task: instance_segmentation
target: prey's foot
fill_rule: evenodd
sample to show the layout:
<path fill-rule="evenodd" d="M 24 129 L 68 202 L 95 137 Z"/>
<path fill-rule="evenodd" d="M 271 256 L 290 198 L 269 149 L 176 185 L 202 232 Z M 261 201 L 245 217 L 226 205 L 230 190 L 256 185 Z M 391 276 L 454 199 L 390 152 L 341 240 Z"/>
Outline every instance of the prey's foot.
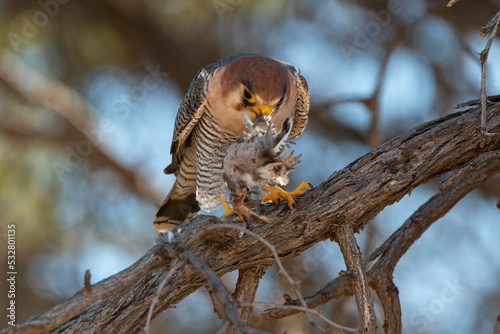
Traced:
<path fill-rule="evenodd" d="M 235 203 L 234 208 L 235 212 L 239 214 L 239 215 L 244 221 L 243 217 L 252 222 L 260 224 L 265 224 L 270 223 L 268 219 L 260 216 L 254 212 L 249 208 L 243 204 L 241 203 Z"/>
<path fill-rule="evenodd" d="M 234 201 L 233 204 L 234 209 L 230 207 L 223 193 L 218 197 L 226 212 L 220 217 L 225 217 L 229 215 L 234 213 L 238 215 L 243 221 L 249 220 L 257 223 L 264 224 L 269 222 L 265 217 L 261 217 L 255 213 L 243 204 L 244 195 L 240 201 Z"/>
<path fill-rule="evenodd" d="M 303 194 L 302 189 L 309 189 L 310 187 L 309 183 L 303 181 L 296 189 L 291 192 L 287 192 L 277 186 L 272 186 L 266 185 L 264 188 L 270 192 L 262 197 L 262 202 L 270 201 L 274 204 L 278 204 L 280 198 L 288 202 L 288 205 L 293 211 L 295 202 L 292 196 L 297 196 Z"/>

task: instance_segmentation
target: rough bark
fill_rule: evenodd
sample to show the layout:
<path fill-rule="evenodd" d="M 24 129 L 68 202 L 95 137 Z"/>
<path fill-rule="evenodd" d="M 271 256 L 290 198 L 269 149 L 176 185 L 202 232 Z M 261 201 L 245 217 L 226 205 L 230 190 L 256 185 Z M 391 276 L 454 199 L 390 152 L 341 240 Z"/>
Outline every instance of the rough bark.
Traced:
<path fill-rule="evenodd" d="M 351 228 L 349 225 L 343 225 L 336 234 L 335 240 L 339 245 L 345 261 L 347 270 L 340 273 L 342 277 L 346 278 L 354 294 L 360 321 L 358 328 L 358 333 L 374 333 L 377 327 L 373 301 L 363 263 L 362 255 Z"/>
<path fill-rule="evenodd" d="M 264 274 L 266 267 L 259 266 L 255 267 L 241 270 L 239 272 L 238 278 L 233 296 L 236 300 L 244 302 L 253 302 L 255 297 L 260 280 Z M 253 308 L 248 307 L 246 308 L 239 308 L 238 311 L 240 318 L 243 323 L 248 324 Z"/>
<path fill-rule="evenodd" d="M 446 173 L 468 166 L 484 154 L 500 150 L 500 136 L 487 136 L 484 146 L 480 147 L 480 114 L 478 107 L 446 116 L 424 124 L 380 146 L 329 177 L 326 181 L 306 193 L 296 201 L 296 210 L 290 211 L 286 204 L 261 207 L 255 211 L 272 222 L 264 225 L 251 224 L 248 229 L 259 235 L 275 246 L 282 259 L 294 257 L 320 241 L 335 238 L 340 227 L 349 225 L 352 232 L 358 232 L 387 206 L 397 201 L 417 187 Z M 72 300 L 52 310 L 33 318 L 18 326 L 18 332 L 43 332 L 51 329 L 55 333 L 94 332 L 133 333 L 138 332 L 144 327 L 151 302 L 155 295 L 156 288 L 170 268 L 170 261 L 160 258 L 160 245 L 167 240 L 178 248 L 186 248 L 208 264 L 218 276 L 236 270 L 244 270 L 257 266 L 267 266 L 275 263 L 271 251 L 254 238 L 245 235 L 237 239 L 228 229 L 209 232 L 193 242 L 192 238 L 209 226 L 222 222 L 240 223 L 238 216 L 221 219 L 210 216 L 196 216 L 162 239 L 136 265 L 136 275 L 126 282 L 126 286 L 121 286 L 122 272 L 111 278 L 121 288 L 111 287 L 87 298 L 80 298 L 85 289 L 77 293 L 80 309 L 72 311 Z M 177 303 L 200 287 L 208 283 L 200 271 L 194 270 L 190 278 L 180 273 L 174 274 L 159 296 L 153 316 Z M 406 235 L 387 242 L 373 258 L 380 256 L 378 263 L 393 268 L 399 258 L 416 239 L 408 239 Z M 488 107 L 487 120 L 488 132 L 500 132 L 500 103 Z M 379 276 L 388 272 L 374 265 L 366 275 L 370 284 L 392 290 L 393 286 L 376 283 Z M 455 188 L 470 191 L 474 186 L 459 188 L 462 180 L 456 180 L 441 193 L 456 199 L 447 210 L 461 198 L 454 193 Z M 353 294 L 349 284 L 341 278 L 331 282 L 330 287 L 335 286 L 335 294 Z M 498 172 L 492 166 L 499 161 L 493 159 L 479 179 L 474 179 L 473 185 Z M 401 228 L 417 228 L 416 235 L 423 232 L 418 225 L 412 224 L 418 216 Z M 448 212 L 435 209 L 436 219 Z M 428 203 L 432 206 L 442 201 L 431 199 Z M 2 333 L 13 333 L 14 329 L 6 329 Z M 148 265 L 147 272 L 141 270 Z M 91 288 L 96 291 L 98 284 Z"/>
<path fill-rule="evenodd" d="M 459 201 L 467 194 L 487 180 L 491 176 L 500 172 L 500 150 L 484 153 L 466 165 L 443 182 L 444 190 L 433 196 L 406 220 L 404 224 L 367 258 L 365 266 L 379 258 L 366 273 L 370 286 L 377 292 L 384 311 L 384 328 L 386 334 L 401 333 L 401 310 L 397 288 L 392 281 L 392 274 L 397 263 L 413 243 L 435 222 L 444 215 Z M 309 308 L 313 308 L 321 305 L 333 299 L 354 294 L 350 284 L 345 278 L 337 277 L 311 296 L 305 297 Z M 268 319 L 285 317 L 297 313 L 293 310 L 281 310 L 271 309 L 263 316 Z M 298 305 L 299 301 L 294 299 L 293 304 Z"/>

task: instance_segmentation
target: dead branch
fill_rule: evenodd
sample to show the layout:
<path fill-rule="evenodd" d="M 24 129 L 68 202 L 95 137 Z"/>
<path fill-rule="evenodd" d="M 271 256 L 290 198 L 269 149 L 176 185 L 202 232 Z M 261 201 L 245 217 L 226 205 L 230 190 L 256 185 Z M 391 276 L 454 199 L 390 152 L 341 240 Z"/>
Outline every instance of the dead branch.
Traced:
<path fill-rule="evenodd" d="M 500 315 L 499 315 L 496 320 L 496 323 L 494 329 L 493 334 L 500 334 Z"/>
<path fill-rule="evenodd" d="M 333 322 L 329 319 L 321 314 L 319 311 L 312 309 L 294 305 L 278 305 L 270 303 L 266 303 L 256 302 L 250 303 L 244 302 L 246 303 L 240 303 L 240 307 L 248 308 L 259 307 L 265 307 L 269 308 L 269 307 L 281 309 L 290 311 L 291 310 L 298 312 L 302 312 L 307 313 L 314 315 L 324 321 L 329 325 L 334 328 L 336 328 L 346 332 L 353 333 L 358 333 L 355 329 L 339 325 Z"/>
<path fill-rule="evenodd" d="M 187 243 L 186 248 L 190 246 L 197 240 L 211 230 L 215 230 L 225 228 L 232 230 L 237 230 L 246 234 L 256 239 L 266 246 L 270 250 L 279 269 L 279 271 L 293 288 L 296 295 L 297 295 L 300 305 L 307 308 L 307 305 L 300 292 L 298 285 L 291 277 L 285 269 L 281 261 L 278 253 L 275 247 L 265 239 L 253 232 L 245 228 L 236 225 L 224 224 L 219 224 L 215 225 L 209 226 L 191 238 Z M 317 327 L 312 318 L 310 318 L 308 313 L 306 314 L 309 318 L 309 323 Z"/>
<path fill-rule="evenodd" d="M 240 326 L 240 321 L 237 308 L 237 303 L 224 286 L 217 275 L 204 260 L 197 256 L 189 250 L 185 250 L 181 248 L 173 246 L 164 239 L 160 239 L 157 246 L 160 255 L 167 258 L 174 258 L 190 264 L 200 271 L 203 275 L 208 284 L 208 287 L 221 305 L 217 308 L 224 311 L 225 320 L 229 321 L 231 325 L 229 328 L 233 327 L 237 330 Z"/>
<path fill-rule="evenodd" d="M 173 261 L 170 265 L 170 268 L 168 272 L 165 276 L 162 281 L 158 286 L 155 296 L 153 299 L 149 308 L 148 314 L 145 327 L 144 332 L 148 334 L 149 332 L 149 328 L 152 318 L 152 313 L 155 307 L 158 302 L 158 296 L 161 292 L 170 279 L 173 274 L 180 268 L 185 264 L 182 262 L 177 261 Z"/>
<path fill-rule="evenodd" d="M 492 32 L 487 42 L 484 50 L 479 53 L 480 57 L 481 67 L 481 128 L 482 138 L 481 145 L 484 145 L 485 138 L 483 137 L 495 135 L 495 133 L 489 132 L 487 128 L 486 121 L 487 96 L 486 93 L 486 70 L 487 60 L 491 46 L 496 35 L 500 24 L 500 11 L 498 11 L 487 24 L 487 25 L 481 28 L 481 36 L 485 36 L 487 33 Z"/>
<path fill-rule="evenodd" d="M 467 194 L 483 183 L 490 177 L 500 172 L 500 150 L 482 154 L 470 163 L 476 164 L 476 169 L 463 168 L 469 172 L 463 175 L 461 179 L 455 183 L 453 187 L 448 187 L 433 196 L 424 204 L 395 232 L 378 248 L 368 257 L 365 266 L 379 258 L 367 273 L 369 283 L 377 293 L 383 306 L 385 318 L 384 327 L 386 333 L 401 333 L 401 309 L 399 304 L 398 291 L 392 281 L 392 273 L 399 260 L 416 240 L 435 222 L 442 217 L 459 201 Z M 331 300 L 346 296 L 352 295 L 353 291 L 346 279 L 337 277 L 311 296 L 305 298 L 310 309 L 322 305 Z M 296 311 L 284 311 L 272 309 L 263 314 L 264 318 L 282 318 L 296 313 Z M 297 300 L 292 302 L 297 305 Z"/>
<path fill-rule="evenodd" d="M 377 327 L 373 302 L 369 288 L 368 282 L 364 268 L 361 252 L 354 236 L 351 226 L 346 224 L 340 228 L 335 237 L 336 241 L 339 245 L 345 261 L 347 271 L 341 271 L 340 276 L 346 278 L 354 292 L 357 307 L 360 320 L 358 328 L 358 333 L 374 333 Z"/>
<path fill-rule="evenodd" d="M 46 312 L 31 318 L 26 322 L 18 325 L 14 328 L 2 330 L 1 333 L 9 333 L 13 332 L 26 333 L 45 333 L 55 328 L 61 324 L 67 321 L 84 310 L 90 305 L 102 299 L 104 299 L 114 294 L 118 294 L 127 289 L 143 277 L 163 264 L 162 259 L 158 257 L 152 249 L 131 266 L 112 276 L 88 287 L 84 287 L 68 300 L 58 305 Z M 87 292 L 91 287 L 91 293 Z"/>
<path fill-rule="evenodd" d="M 484 146 L 480 146 L 480 110 L 476 108 L 456 113 L 431 121 L 389 141 L 332 175 L 320 185 L 304 194 L 296 203 L 296 210 L 290 211 L 286 204 L 259 207 L 256 212 L 272 221 L 264 225 L 251 224 L 248 229 L 273 245 L 281 260 L 294 257 L 322 240 L 334 238 L 342 226 L 351 225 L 353 232 L 357 232 L 373 219 L 383 208 L 397 201 L 417 187 L 448 172 L 459 169 L 476 159 L 485 159 L 485 163 L 456 182 L 432 198 L 417 211 L 379 252 L 380 257 L 366 275 L 371 286 L 377 286 L 380 273 L 386 273 L 395 266 L 399 258 L 427 227 L 444 214 L 464 195 L 499 170 L 498 157 L 492 158 L 500 148 L 499 137 L 488 137 Z M 14 331 L 24 333 L 46 332 L 51 330 L 55 333 L 94 332 L 135 333 L 144 327 L 151 302 L 156 296 L 155 291 L 169 270 L 171 261 L 158 256 L 159 245 L 168 245 L 164 235 L 153 248 L 133 266 L 93 286 L 91 295 L 81 291 L 68 301 L 19 325 Z M 275 262 L 272 251 L 252 236 L 244 235 L 236 241 L 230 231 L 217 228 L 192 241 L 195 235 L 222 221 L 212 216 L 195 216 L 174 230 L 174 240 L 168 247 L 187 248 L 212 268 L 217 277 L 232 271 L 259 266 L 268 266 Z M 174 274 L 158 296 L 158 303 L 153 312 L 153 317 L 201 287 L 207 285 L 206 277 L 195 269 L 188 279 L 182 274 Z M 326 302 L 336 296 L 352 294 L 352 290 L 345 279 L 339 278 L 329 284 L 321 298 Z M 500 103 L 487 108 L 487 119 L 490 130 L 500 129 Z M 223 220 L 237 225 L 241 222 L 237 216 Z M 8 328 L 1 333 L 13 333 L 15 328 Z M 311 307 L 315 307 L 311 297 L 306 299 Z"/>
<path fill-rule="evenodd" d="M 232 297 L 239 301 L 241 306 L 241 302 L 253 302 L 255 297 L 260 280 L 264 274 L 266 267 L 264 266 L 257 266 L 252 268 L 244 269 L 239 270 L 238 280 L 237 281 L 235 290 Z M 243 308 L 239 307 L 238 311 L 241 321 L 247 325 L 253 310 L 252 307 L 247 307 Z"/>

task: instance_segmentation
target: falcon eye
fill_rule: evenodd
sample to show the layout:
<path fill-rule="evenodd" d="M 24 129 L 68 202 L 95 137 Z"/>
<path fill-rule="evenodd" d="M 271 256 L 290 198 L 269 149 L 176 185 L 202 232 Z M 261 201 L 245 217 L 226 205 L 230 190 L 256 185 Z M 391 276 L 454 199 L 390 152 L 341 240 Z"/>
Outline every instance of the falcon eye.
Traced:
<path fill-rule="evenodd" d="M 247 102 L 251 104 L 255 104 L 256 103 L 256 99 L 255 97 L 250 91 L 245 84 L 243 87 L 243 94 L 242 92 L 243 97 Z"/>

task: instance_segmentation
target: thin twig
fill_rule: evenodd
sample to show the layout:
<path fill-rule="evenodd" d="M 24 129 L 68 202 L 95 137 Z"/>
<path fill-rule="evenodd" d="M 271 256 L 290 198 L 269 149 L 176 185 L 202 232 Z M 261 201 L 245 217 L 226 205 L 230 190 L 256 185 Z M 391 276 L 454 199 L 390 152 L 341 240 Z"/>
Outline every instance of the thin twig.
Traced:
<path fill-rule="evenodd" d="M 153 311 L 155 306 L 158 302 L 160 293 L 164 288 L 166 284 L 177 270 L 185 264 L 184 262 L 180 262 L 179 260 L 176 260 L 171 263 L 171 267 L 167 274 L 166 273 L 165 277 L 159 285 L 157 289 L 154 297 L 150 304 L 150 306 L 147 317 L 146 323 L 144 328 L 144 332 L 147 334 L 149 333 L 149 329 L 150 323 L 152 319 Z"/>
<path fill-rule="evenodd" d="M 198 238 L 199 238 L 208 231 L 217 229 L 226 228 L 243 232 L 257 239 L 265 245 L 272 253 L 276 263 L 281 273 L 292 286 L 300 302 L 303 307 L 307 308 L 307 305 L 299 289 L 297 284 L 290 276 L 283 266 L 280 259 L 275 247 L 270 243 L 266 240 L 257 234 L 245 228 L 236 225 L 228 224 L 218 224 L 209 226 L 191 238 L 189 242 L 185 246 L 187 250 Z M 309 315 L 307 315 L 312 326 L 316 326 L 313 320 Z"/>
<path fill-rule="evenodd" d="M 379 258 L 367 273 L 367 277 L 371 286 L 380 274 L 391 275 L 396 265 L 411 246 L 429 227 L 448 212 L 459 201 L 466 195 L 483 183 L 490 177 L 500 172 L 500 161 L 498 157 L 499 151 L 486 152 L 475 159 L 476 169 L 465 169 L 470 174 L 462 175 L 462 179 L 456 182 L 453 187 L 449 187 L 434 195 L 407 219 L 403 225 L 388 238 L 366 260 L 370 262 Z M 353 291 L 346 279 L 338 276 L 322 288 L 307 298 L 309 308 L 317 307 L 339 297 L 352 295 Z M 269 309 L 262 315 L 266 319 L 275 319 L 293 315 L 297 311 L 280 311 Z"/>
<path fill-rule="evenodd" d="M 364 268 L 361 253 L 358 245 L 356 241 L 352 227 L 344 224 L 334 238 L 339 245 L 345 261 L 347 272 L 344 272 L 344 277 L 348 280 L 354 291 L 354 295 L 358 311 L 360 323 L 358 330 L 363 333 L 374 333 L 376 327 L 376 320 L 372 297 L 369 288 L 368 282 Z"/>
<path fill-rule="evenodd" d="M 84 285 L 85 289 L 89 294 L 92 290 L 91 279 L 91 274 L 89 269 L 88 268 L 85 272 L 84 279 Z"/>
<path fill-rule="evenodd" d="M 494 26 L 498 24 L 498 20 L 500 20 L 500 11 L 499 11 L 491 18 L 485 26 L 481 27 L 480 37 L 485 37 L 494 27 Z"/>
<path fill-rule="evenodd" d="M 493 332 L 493 334 L 500 334 L 500 315 L 499 315 L 496 320 L 496 322 Z"/>
<path fill-rule="evenodd" d="M 216 333 L 217 334 L 225 334 L 229 331 L 232 330 L 232 326 L 230 322 L 226 320 L 227 321 L 224 321 L 222 325 Z"/>
<path fill-rule="evenodd" d="M 89 306 L 97 301 L 104 299 L 110 296 L 124 291 L 150 272 L 164 263 L 161 258 L 155 255 L 155 249 L 153 248 L 132 265 L 116 274 L 92 285 L 92 292 L 88 293 L 86 289 L 82 288 L 69 299 L 45 312 L 35 316 L 22 323 L 17 325 L 13 330 L 20 333 L 45 333 L 50 331 L 77 315 Z"/>
<path fill-rule="evenodd" d="M 222 305 L 221 309 L 224 310 L 226 319 L 237 329 L 241 325 L 237 309 L 238 307 L 237 303 L 229 293 L 220 279 L 210 266 L 202 259 L 189 250 L 174 246 L 166 242 L 160 240 L 157 244 L 157 250 L 162 256 L 176 259 L 187 262 L 200 271 L 208 283 L 208 285 Z"/>
<path fill-rule="evenodd" d="M 496 135 L 487 131 L 486 124 L 486 110 L 487 106 L 486 85 L 486 70 L 487 60 L 492 43 L 497 33 L 500 22 L 500 11 L 495 14 L 495 15 L 488 23 L 486 26 L 481 29 L 481 35 L 484 36 L 490 31 L 491 33 L 484 50 L 479 53 L 480 57 L 481 67 L 481 135 L 482 135 L 480 144 L 483 148 L 486 141 L 486 137 L 489 136 Z"/>
<path fill-rule="evenodd" d="M 302 312 L 311 314 L 319 318 L 329 325 L 335 328 L 343 330 L 350 333 L 357 333 L 356 329 L 337 324 L 321 314 L 319 311 L 305 307 L 294 305 L 283 305 L 271 303 L 255 302 L 240 302 L 239 305 L 241 307 L 247 307 L 251 308 L 255 307 L 274 308 L 286 310 L 293 310 L 298 312 Z"/>
<path fill-rule="evenodd" d="M 474 99 L 476 100 L 471 100 L 463 103 L 457 104 L 454 107 L 454 109 L 457 109 L 465 107 L 473 107 L 477 106 L 481 104 L 481 99 Z M 498 102 L 500 102 L 500 95 L 492 95 L 487 97 L 487 105 L 489 106 L 494 104 Z"/>

